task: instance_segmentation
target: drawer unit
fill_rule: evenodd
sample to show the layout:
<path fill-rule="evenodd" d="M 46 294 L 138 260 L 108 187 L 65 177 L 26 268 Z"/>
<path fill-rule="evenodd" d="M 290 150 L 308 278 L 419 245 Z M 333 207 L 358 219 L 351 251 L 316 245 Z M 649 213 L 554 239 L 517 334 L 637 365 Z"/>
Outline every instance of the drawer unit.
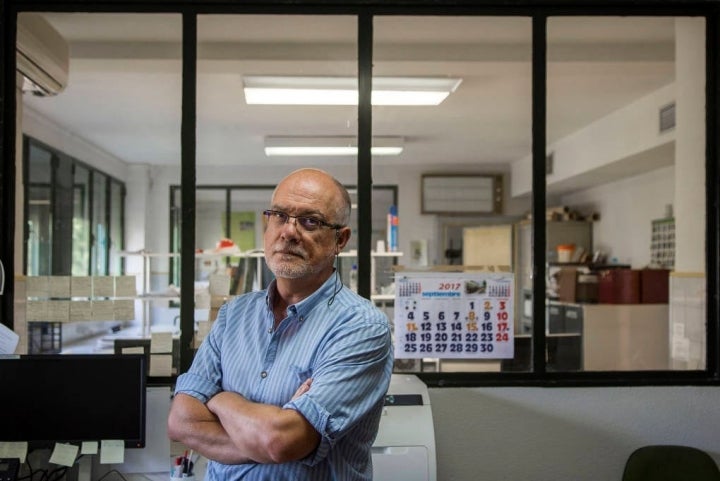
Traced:
<path fill-rule="evenodd" d="M 550 334 L 561 333 L 565 333 L 565 306 L 562 304 L 550 302 L 547 307 L 547 332 Z"/>
<path fill-rule="evenodd" d="M 576 305 L 566 305 L 564 308 L 564 328 L 563 332 L 566 333 L 578 334 L 582 333 L 583 315 L 583 310 L 582 306 Z"/>

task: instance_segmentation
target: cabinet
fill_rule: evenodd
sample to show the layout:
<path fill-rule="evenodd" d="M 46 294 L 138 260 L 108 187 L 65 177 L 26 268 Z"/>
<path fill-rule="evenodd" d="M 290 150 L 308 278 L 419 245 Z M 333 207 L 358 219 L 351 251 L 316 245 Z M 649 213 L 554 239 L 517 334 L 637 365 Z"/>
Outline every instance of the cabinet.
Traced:
<path fill-rule="evenodd" d="M 577 371 L 583 369 L 583 305 L 548 301 L 546 310 L 547 314 L 546 319 L 547 371 Z"/>
<path fill-rule="evenodd" d="M 547 371 L 617 371 L 640 370 L 666 370 L 669 365 L 669 308 L 667 304 L 579 304 L 550 301 L 547 306 Z M 503 371 L 529 370 L 531 365 L 530 335 L 516 335 L 516 358 L 503 364 Z"/>
<path fill-rule="evenodd" d="M 664 370 L 669 368 L 669 304 L 588 304 L 583 306 L 583 366 L 585 371 L 628 370 Z"/>

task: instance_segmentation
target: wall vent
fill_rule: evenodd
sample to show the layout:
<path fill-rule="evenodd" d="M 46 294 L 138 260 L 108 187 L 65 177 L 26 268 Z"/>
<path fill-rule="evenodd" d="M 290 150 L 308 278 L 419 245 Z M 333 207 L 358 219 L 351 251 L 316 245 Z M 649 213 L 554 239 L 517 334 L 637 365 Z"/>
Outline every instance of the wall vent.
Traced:
<path fill-rule="evenodd" d="M 665 132 L 674 128 L 676 124 L 676 106 L 674 102 L 659 109 L 659 129 L 660 133 Z"/>

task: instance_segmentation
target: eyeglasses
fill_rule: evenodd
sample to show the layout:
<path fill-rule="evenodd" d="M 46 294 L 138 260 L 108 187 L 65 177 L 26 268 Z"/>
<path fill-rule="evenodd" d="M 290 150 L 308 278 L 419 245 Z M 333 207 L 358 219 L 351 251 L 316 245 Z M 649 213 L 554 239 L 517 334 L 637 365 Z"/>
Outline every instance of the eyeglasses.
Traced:
<path fill-rule="evenodd" d="M 276 227 L 280 227 L 288 222 L 290 218 L 296 219 L 296 226 L 298 225 L 305 231 L 310 232 L 318 230 L 320 227 L 324 227 L 332 229 L 339 229 L 345 226 L 338 224 L 331 224 L 312 216 L 293 216 L 281 211 L 271 210 L 265 210 L 263 213 L 269 223 Z"/>

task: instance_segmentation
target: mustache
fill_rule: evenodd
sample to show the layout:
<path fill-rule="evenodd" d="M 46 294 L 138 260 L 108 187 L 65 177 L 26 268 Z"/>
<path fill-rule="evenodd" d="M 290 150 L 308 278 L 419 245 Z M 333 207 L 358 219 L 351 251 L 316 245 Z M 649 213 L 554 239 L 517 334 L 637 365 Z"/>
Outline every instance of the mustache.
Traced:
<path fill-rule="evenodd" d="M 305 250 L 298 246 L 294 246 L 289 244 L 276 244 L 273 248 L 273 253 L 287 254 L 294 255 L 304 258 L 308 255 Z"/>

